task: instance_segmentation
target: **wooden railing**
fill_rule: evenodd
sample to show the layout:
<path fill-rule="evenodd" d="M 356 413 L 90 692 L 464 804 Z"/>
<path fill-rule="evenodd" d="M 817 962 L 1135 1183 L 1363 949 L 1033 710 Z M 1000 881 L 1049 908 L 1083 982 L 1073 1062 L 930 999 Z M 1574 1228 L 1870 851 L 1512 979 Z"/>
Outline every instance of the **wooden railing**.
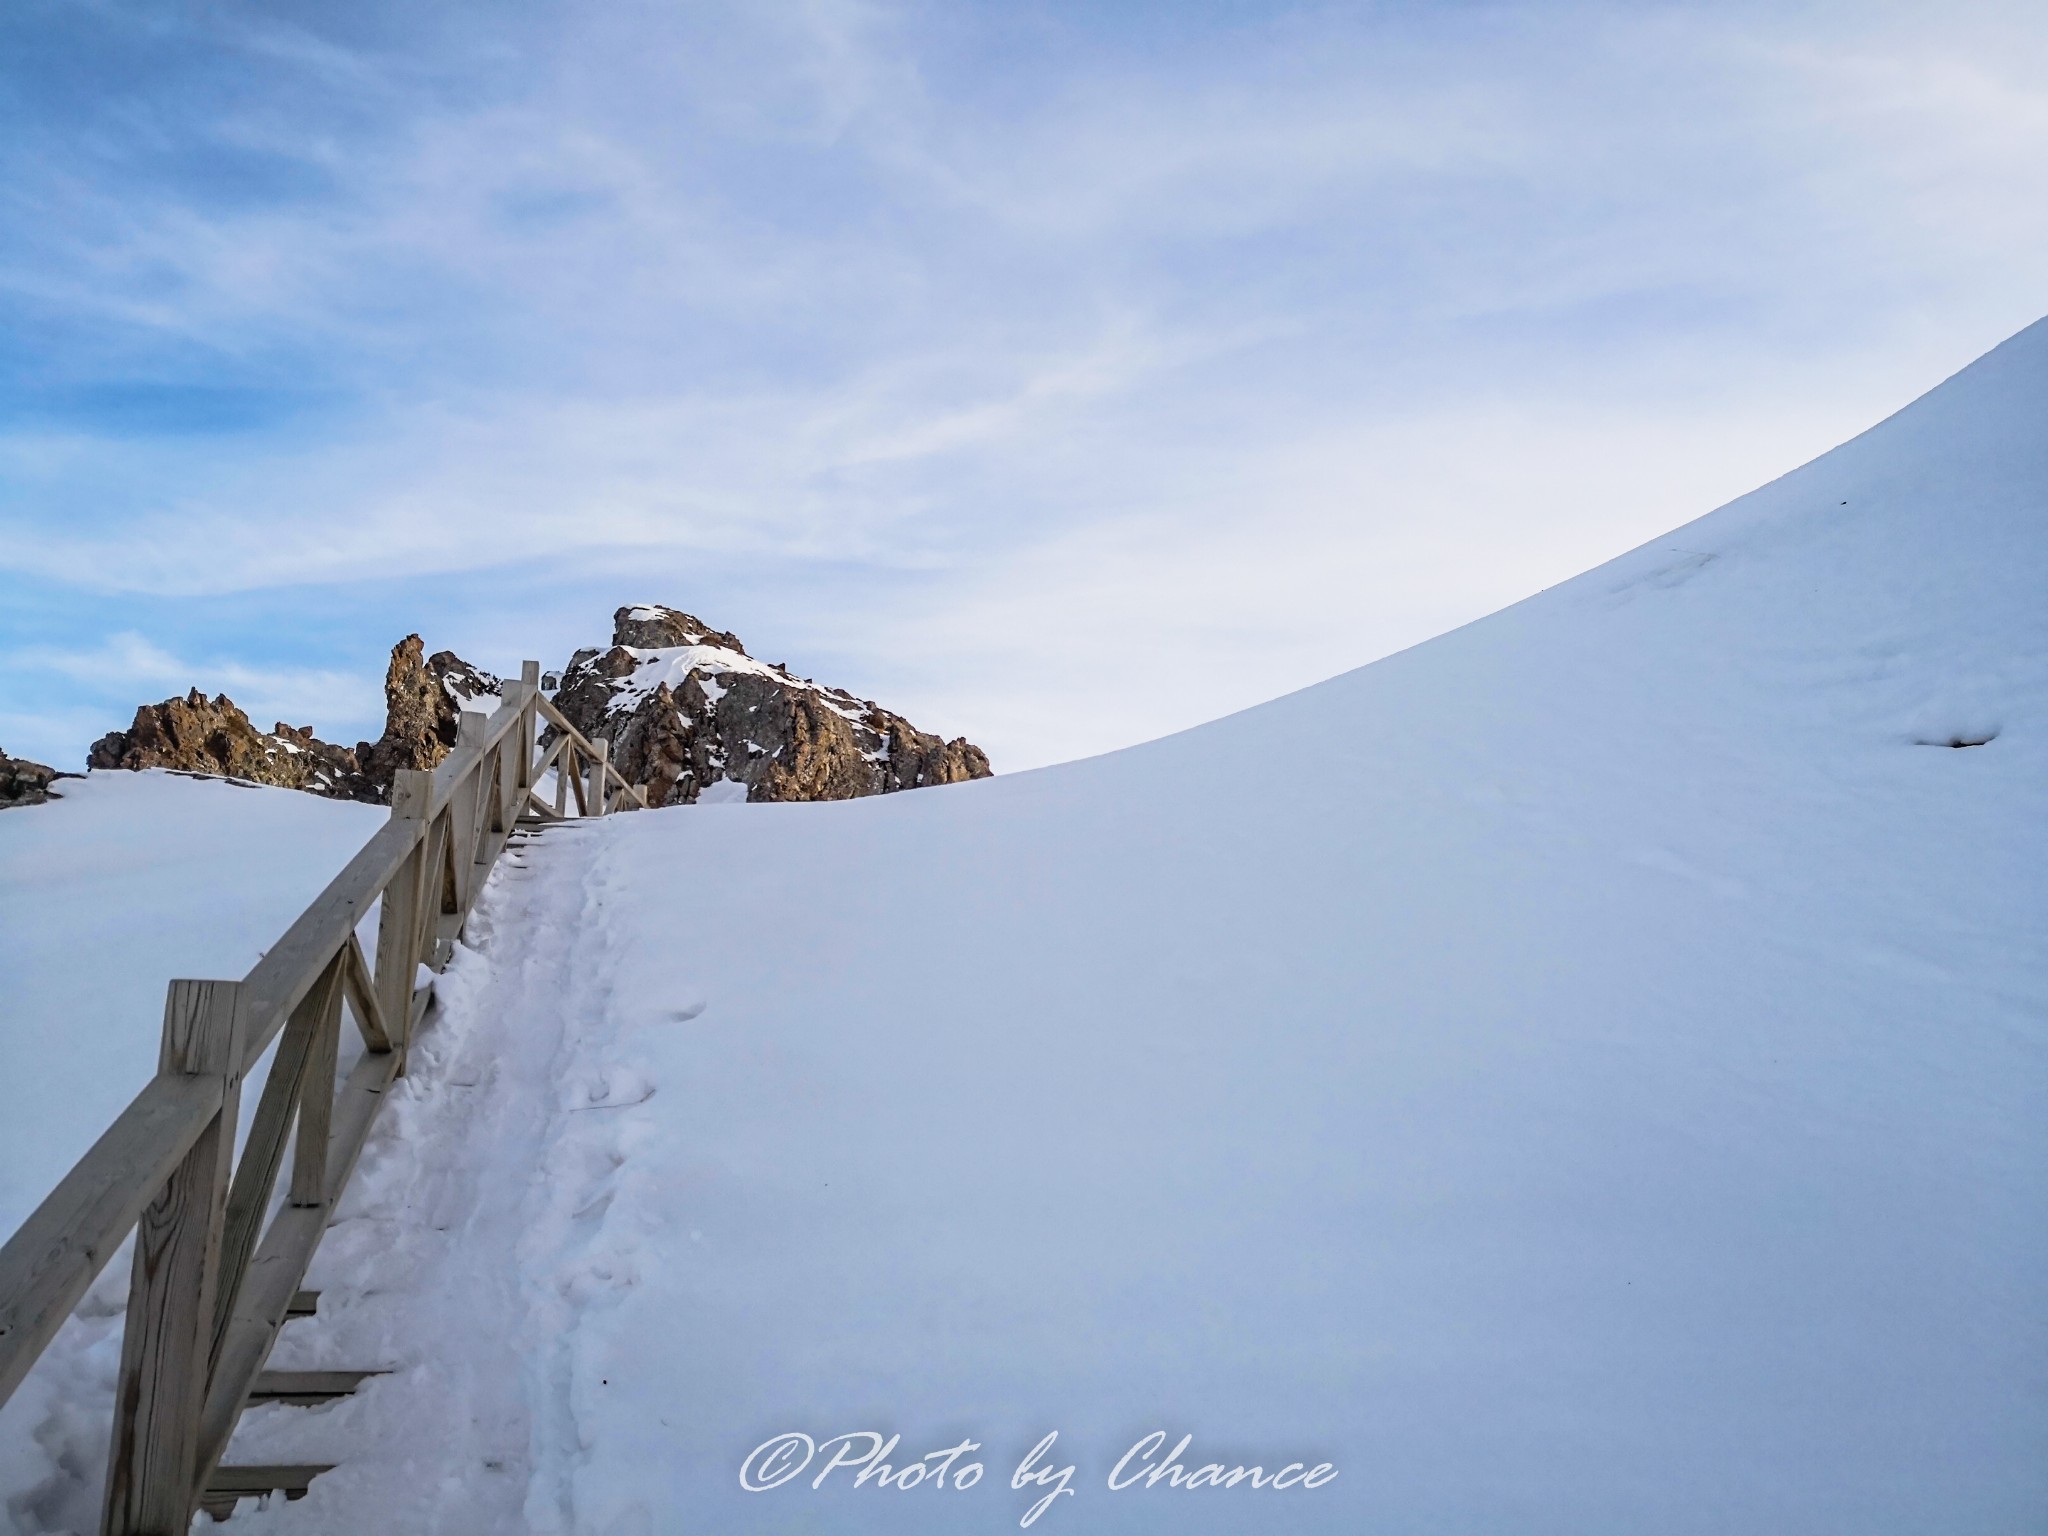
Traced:
<path fill-rule="evenodd" d="M 540 692 L 538 664 L 529 662 L 494 715 L 462 714 L 457 745 L 437 770 L 398 773 L 389 820 L 241 981 L 170 981 L 157 1075 L 0 1250 L 0 1404 L 8 1399 L 131 1229 L 137 1231 L 105 1493 L 103 1536 L 183 1536 L 214 1473 L 375 1120 L 432 1000 L 432 982 L 415 986 L 419 966 L 442 970 L 494 864 L 520 822 L 561 820 L 572 798 L 580 816 L 644 807 L 645 797 L 608 762 L 609 742 L 586 740 Z M 277 1041 L 240 1159 L 234 1155 L 243 1082 Z M 351 1015 L 366 1049 L 337 1091 L 342 1014 Z M 378 912 L 374 966 L 356 936 L 374 906 Z M 287 1147 L 293 1151 L 286 1195 L 274 1198 Z M 557 771 L 552 804 L 536 792 L 550 768 Z M 554 727 L 552 743 L 535 757 L 542 721 Z"/>

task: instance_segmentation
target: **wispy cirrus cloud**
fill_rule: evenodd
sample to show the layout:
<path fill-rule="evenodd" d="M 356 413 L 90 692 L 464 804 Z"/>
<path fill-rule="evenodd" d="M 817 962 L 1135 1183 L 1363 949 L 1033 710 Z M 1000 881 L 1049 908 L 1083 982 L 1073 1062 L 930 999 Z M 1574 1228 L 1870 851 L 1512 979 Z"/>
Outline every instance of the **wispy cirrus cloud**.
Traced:
<path fill-rule="evenodd" d="M 252 5 L 168 18 L 135 6 L 29 7 L 11 16 L 14 99 L 0 142 L 0 568 L 0 643 L 93 644 L 80 602 L 119 593 L 164 655 L 260 657 L 374 684 L 381 648 L 416 626 L 500 665 L 587 639 L 620 600 L 673 600 L 989 744 L 1006 767 L 1111 745 L 1236 707 L 1421 638 L 1686 518 L 1852 433 L 2038 314 L 2048 238 L 2048 19 L 2023 6 L 1819 5 L 1143 8 L 876 5 L 353 8 L 296 26 Z M 1141 694 L 1090 669 L 1111 654 L 1149 680 Z"/>
<path fill-rule="evenodd" d="M 93 696 L 110 686 L 134 692 L 138 702 L 155 702 L 162 696 L 187 692 L 196 687 L 209 694 L 228 693 L 261 729 L 279 721 L 300 725 L 315 721 L 359 717 L 382 703 L 379 683 L 350 674 L 296 666 L 257 666 L 233 657 L 194 659 L 176 655 L 136 632 L 122 630 L 86 648 L 27 647 L 0 654 L 0 666 L 17 671 L 35 671 L 73 684 L 83 694 Z"/>

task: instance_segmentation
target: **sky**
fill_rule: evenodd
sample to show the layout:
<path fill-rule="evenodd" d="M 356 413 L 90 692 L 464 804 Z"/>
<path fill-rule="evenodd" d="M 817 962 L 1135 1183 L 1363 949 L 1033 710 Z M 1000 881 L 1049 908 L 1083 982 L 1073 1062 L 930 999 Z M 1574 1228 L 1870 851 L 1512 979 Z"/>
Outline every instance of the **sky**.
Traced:
<path fill-rule="evenodd" d="M 1418 643 L 1656 536 L 1852 437 L 2048 310 L 2048 7 L 2000 0 L 1485 4 L 997 3 L 219 3 L 17 2 L 0 11 L 0 748 L 69 768 L 137 705 L 195 686 L 346 743 L 378 734 L 385 654 L 408 630 L 500 672 L 606 640 L 617 605 L 662 601 L 738 633 L 752 651 L 985 746 L 1000 772 L 1102 751 L 1202 722 Z"/>

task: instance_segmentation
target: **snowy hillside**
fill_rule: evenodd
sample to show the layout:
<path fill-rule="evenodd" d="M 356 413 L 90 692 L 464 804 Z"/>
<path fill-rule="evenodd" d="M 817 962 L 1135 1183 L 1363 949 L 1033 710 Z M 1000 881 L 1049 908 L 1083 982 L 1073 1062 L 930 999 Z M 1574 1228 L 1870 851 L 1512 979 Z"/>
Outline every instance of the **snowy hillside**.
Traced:
<path fill-rule="evenodd" d="M 98 772 L 59 783 L 62 798 L 0 818 L 0 1083 L 32 1086 L 36 1112 L 0 1115 L 0 1238 L 11 1233 L 146 1082 L 156 1066 L 167 980 L 174 976 L 241 976 L 389 814 L 382 807 L 333 801 L 290 791 L 152 772 Z"/>
<path fill-rule="evenodd" d="M 687 807 L 556 828 L 502 869 L 428 1038 L 315 1265 L 323 1315 L 287 1329 L 275 1363 L 392 1370 L 334 1408 L 252 1410 L 234 1459 L 338 1462 L 303 1501 L 237 1516 L 250 1532 L 949 1532 L 1041 1531 L 1426 1533 L 2029 1532 L 2048 1527 L 2048 903 L 2048 322 L 1858 440 L 1675 534 L 1473 626 L 1248 713 L 1110 757 L 939 790 L 829 804 Z M 973 1440 L 979 1481 L 855 1486 L 854 1468 L 747 1493 L 741 1465 L 774 1435 L 899 1434 L 893 1468 Z M 1109 1486 L 1120 1457 L 1156 1430 L 1187 1466 L 1335 1467 L 1320 1488 Z M 96 1454 L 78 1410 L 40 1435 L 39 1522 L 93 1504 Z M 1014 1470 L 1050 1431 L 1046 1482 L 1013 1488 Z"/>

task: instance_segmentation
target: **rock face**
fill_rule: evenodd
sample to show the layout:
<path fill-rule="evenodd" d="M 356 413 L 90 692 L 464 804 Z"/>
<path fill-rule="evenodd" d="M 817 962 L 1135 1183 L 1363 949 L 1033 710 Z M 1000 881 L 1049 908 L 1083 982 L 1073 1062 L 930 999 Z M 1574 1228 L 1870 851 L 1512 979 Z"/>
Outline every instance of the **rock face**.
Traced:
<path fill-rule="evenodd" d="M 272 732 L 261 732 L 225 694 L 209 699 L 196 688 L 186 696 L 140 707 L 129 729 L 108 734 L 93 746 L 87 759 L 90 768 L 135 770 L 160 768 L 298 789 L 331 797 L 372 803 L 387 802 L 397 768 L 434 768 L 456 742 L 462 703 L 502 692 L 501 681 L 446 651 L 424 658 L 421 638 L 410 634 L 393 649 L 386 680 L 387 723 L 380 740 L 350 749 L 318 739 L 310 728 L 277 723 Z"/>
<path fill-rule="evenodd" d="M 445 650 L 423 658 L 423 640 L 416 634 L 405 637 L 392 650 L 385 685 L 387 715 L 385 731 L 376 743 L 359 743 L 354 754 L 373 799 L 388 802 L 397 769 L 433 769 L 449 754 L 457 740 L 463 703 L 502 693 L 502 681 Z"/>
<path fill-rule="evenodd" d="M 578 651 L 560 677 L 553 702 L 585 736 L 610 738 L 612 761 L 629 781 L 645 787 L 649 805 L 686 804 L 707 797 L 765 801 L 842 799 L 991 776 L 986 754 L 963 739 L 946 742 L 873 703 L 751 658 L 738 639 L 676 609 L 642 604 L 616 611 L 612 647 Z"/>
<path fill-rule="evenodd" d="M 90 768 L 137 770 L 155 767 L 301 789 L 338 798 L 368 800 L 378 798 L 363 784 L 354 753 L 316 738 L 309 727 L 294 728 L 279 721 L 271 733 L 257 731 L 245 713 L 223 694 L 210 699 L 195 688 L 185 697 L 139 707 L 129 729 L 104 735 L 89 751 Z"/>
<path fill-rule="evenodd" d="M 22 759 L 15 759 L 0 750 L 0 809 L 28 806 L 43 803 L 52 798 L 62 798 L 50 786 L 56 779 L 73 776 L 63 774 L 45 765 Z"/>

